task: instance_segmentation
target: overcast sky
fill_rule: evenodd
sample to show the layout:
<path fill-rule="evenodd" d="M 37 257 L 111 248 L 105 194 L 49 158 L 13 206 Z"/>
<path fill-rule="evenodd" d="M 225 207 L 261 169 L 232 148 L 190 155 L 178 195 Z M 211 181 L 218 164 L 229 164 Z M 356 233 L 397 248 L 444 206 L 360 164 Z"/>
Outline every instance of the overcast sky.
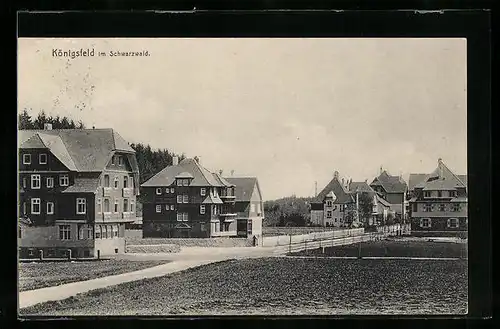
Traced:
<path fill-rule="evenodd" d="M 382 166 L 392 174 L 434 171 L 439 157 L 458 174 L 465 174 L 467 169 L 466 90 L 466 39 L 237 39 L 20 39 L 18 45 L 18 111 L 31 107 L 34 117 L 42 108 L 49 114 L 81 119 L 88 127 L 113 128 L 129 142 L 150 144 L 153 148 L 165 148 L 192 157 L 198 155 L 204 166 L 213 171 L 223 169 L 227 175 L 233 169 L 235 176 L 257 176 L 265 199 L 272 199 L 290 195 L 313 196 L 315 180 L 319 191 L 330 181 L 336 169 L 342 176 L 357 181 L 372 180 Z M 52 49 L 67 50 L 94 48 L 96 52 L 148 50 L 150 57 L 85 57 L 72 59 L 52 57 Z"/>

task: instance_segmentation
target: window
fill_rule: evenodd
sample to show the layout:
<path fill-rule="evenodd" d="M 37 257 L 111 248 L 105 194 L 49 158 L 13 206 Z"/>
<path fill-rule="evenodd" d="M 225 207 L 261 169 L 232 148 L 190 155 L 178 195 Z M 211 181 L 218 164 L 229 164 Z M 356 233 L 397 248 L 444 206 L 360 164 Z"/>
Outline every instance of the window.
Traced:
<path fill-rule="evenodd" d="M 187 195 L 183 195 L 183 203 L 188 203 L 189 201 L 189 196 Z"/>
<path fill-rule="evenodd" d="M 161 195 L 162 193 L 161 188 L 156 188 L 156 195 Z"/>
<path fill-rule="evenodd" d="M 200 194 L 201 196 L 205 196 L 206 194 L 206 188 L 201 188 L 200 190 Z"/>
<path fill-rule="evenodd" d="M 41 201 L 40 198 L 32 198 L 31 201 L 31 214 L 40 214 Z"/>
<path fill-rule="evenodd" d="M 168 212 L 170 209 L 170 205 L 167 204 L 165 208 Z"/>
<path fill-rule="evenodd" d="M 181 179 L 177 179 L 177 186 L 182 186 L 182 180 Z"/>
<path fill-rule="evenodd" d="M 128 206 L 128 201 L 129 201 L 128 199 L 124 199 L 123 202 L 123 212 L 125 213 L 129 211 Z"/>
<path fill-rule="evenodd" d="M 128 188 L 129 177 L 128 176 L 124 176 L 123 179 L 123 188 Z"/>
<path fill-rule="evenodd" d="M 327 218 L 332 218 L 332 211 L 327 211 Z"/>
<path fill-rule="evenodd" d="M 104 175 L 104 187 L 110 187 L 110 176 L 108 175 Z"/>
<path fill-rule="evenodd" d="M 188 213 L 182 213 L 182 220 L 184 221 L 188 221 Z"/>
<path fill-rule="evenodd" d="M 102 225 L 101 227 L 102 233 L 102 238 L 105 239 L 108 237 L 107 232 L 107 227 L 106 225 Z"/>
<path fill-rule="evenodd" d="M 427 198 L 431 197 L 431 192 L 429 191 L 424 191 L 424 197 Z"/>
<path fill-rule="evenodd" d="M 413 203 L 412 207 L 414 208 L 412 210 L 415 212 L 417 212 L 417 203 Z"/>
<path fill-rule="evenodd" d="M 135 212 L 135 206 L 134 208 L 135 204 L 134 201 L 130 201 L 130 212 L 133 213 Z"/>
<path fill-rule="evenodd" d="M 181 195 L 177 195 L 177 203 L 182 203 L 183 200 L 183 196 Z"/>
<path fill-rule="evenodd" d="M 79 225 L 78 226 L 78 239 L 81 240 L 92 239 L 93 237 L 93 231 L 92 227 L 85 224 L 81 224 Z"/>
<path fill-rule="evenodd" d="M 174 210 L 174 205 L 171 205 L 170 208 L 170 210 Z"/>
<path fill-rule="evenodd" d="M 440 204 L 439 207 L 439 211 L 444 212 L 446 209 L 445 204 Z"/>
<path fill-rule="evenodd" d="M 23 154 L 23 164 L 27 165 L 31 164 L 31 154 Z"/>
<path fill-rule="evenodd" d="M 205 214 L 205 205 L 200 205 L 200 214 Z"/>
<path fill-rule="evenodd" d="M 161 205 L 156 205 L 156 213 L 161 213 Z"/>
<path fill-rule="evenodd" d="M 59 185 L 62 186 L 69 186 L 69 176 L 67 175 L 60 175 L 59 178 Z"/>
<path fill-rule="evenodd" d="M 113 237 L 118 237 L 118 225 L 113 225 L 112 229 L 113 233 Z"/>
<path fill-rule="evenodd" d="M 95 239 L 101 239 L 101 227 L 99 224 L 97 227 L 96 225 L 95 234 Z"/>
<path fill-rule="evenodd" d="M 260 203 L 257 203 L 257 213 L 259 213 L 260 215 L 261 211 L 261 207 Z"/>
<path fill-rule="evenodd" d="M 170 191 L 170 193 L 174 193 L 175 192 L 174 188 L 171 188 Z"/>
<path fill-rule="evenodd" d="M 130 188 L 134 188 L 134 182 L 133 177 L 129 177 L 130 180 L 129 184 Z"/>
<path fill-rule="evenodd" d="M 432 205 L 430 204 L 425 204 L 424 207 L 424 212 L 431 212 L 432 210 Z"/>
<path fill-rule="evenodd" d="M 452 206 L 452 211 L 455 212 L 459 212 L 460 210 L 460 204 L 458 203 L 454 203 Z"/>
<path fill-rule="evenodd" d="M 184 179 L 183 182 L 183 186 L 188 186 L 189 184 L 189 179 Z"/>
<path fill-rule="evenodd" d="M 458 228 L 459 226 L 459 220 L 456 218 L 449 218 L 447 222 L 447 226 L 450 228 Z"/>
<path fill-rule="evenodd" d="M 252 203 L 251 206 L 251 210 L 250 210 L 253 214 L 255 211 L 255 204 Z"/>
<path fill-rule="evenodd" d="M 111 164 L 114 165 L 115 165 L 115 156 L 112 156 L 111 160 Z"/>
<path fill-rule="evenodd" d="M 41 178 L 40 175 L 31 175 L 31 188 L 34 189 L 40 189 L 41 182 Z"/>
<path fill-rule="evenodd" d="M 420 226 L 424 228 L 430 228 L 431 226 L 431 219 L 427 218 L 422 218 L 420 222 Z"/>
<path fill-rule="evenodd" d="M 86 199 L 84 198 L 77 198 L 76 201 L 77 206 L 76 211 L 77 214 L 86 214 Z"/>
<path fill-rule="evenodd" d="M 97 201 L 97 208 L 98 214 L 102 213 L 102 202 L 100 198 L 98 198 Z"/>
<path fill-rule="evenodd" d="M 170 189 L 168 188 L 167 189 L 166 187 L 165 192 L 167 195 L 170 191 Z"/>
<path fill-rule="evenodd" d="M 46 206 L 47 208 L 47 214 L 54 214 L 54 203 L 52 202 L 47 202 Z"/>
<path fill-rule="evenodd" d="M 121 166 L 123 165 L 123 157 L 122 156 L 118 156 L 118 165 Z"/>
<path fill-rule="evenodd" d="M 47 177 L 46 180 L 46 187 L 49 188 L 53 188 L 54 186 L 54 178 L 52 177 Z"/>
<path fill-rule="evenodd" d="M 23 208 L 22 207 L 23 211 L 23 215 L 26 215 L 27 214 L 26 207 L 26 202 L 23 202 L 22 206 Z"/>
<path fill-rule="evenodd" d="M 117 189 L 119 188 L 119 180 L 116 176 L 114 179 L 114 188 Z"/>
<path fill-rule="evenodd" d="M 104 212 L 106 213 L 110 213 L 110 200 L 108 199 L 104 199 Z"/>
<path fill-rule="evenodd" d="M 182 213 L 177 213 L 177 221 L 182 221 L 183 215 L 182 217 Z"/>
<path fill-rule="evenodd" d="M 22 230 L 20 226 L 18 229 L 18 238 L 22 238 Z"/>
<path fill-rule="evenodd" d="M 112 238 L 113 236 L 113 232 L 112 225 L 107 225 L 107 238 Z"/>
<path fill-rule="evenodd" d="M 23 177 L 22 180 L 22 187 L 25 188 L 27 187 L 27 182 L 26 177 Z"/>
<path fill-rule="evenodd" d="M 70 225 L 60 225 L 59 228 L 59 234 L 60 240 L 70 240 L 71 238 L 71 229 Z"/>
<path fill-rule="evenodd" d="M 114 202 L 114 213 L 118 213 L 119 211 L 119 201 L 116 199 Z"/>
<path fill-rule="evenodd" d="M 39 154 L 39 164 L 47 164 L 47 154 Z"/>
<path fill-rule="evenodd" d="M 333 201 L 329 200 L 327 202 L 327 207 L 332 207 L 332 202 Z"/>
<path fill-rule="evenodd" d="M 457 191 L 450 191 L 450 196 L 452 197 L 456 197 L 457 195 Z"/>

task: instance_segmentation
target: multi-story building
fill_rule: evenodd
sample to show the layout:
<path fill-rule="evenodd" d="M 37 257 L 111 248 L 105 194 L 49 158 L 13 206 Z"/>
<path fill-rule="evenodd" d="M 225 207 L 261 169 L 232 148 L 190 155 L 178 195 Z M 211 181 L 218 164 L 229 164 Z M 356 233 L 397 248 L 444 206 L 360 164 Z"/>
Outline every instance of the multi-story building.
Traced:
<path fill-rule="evenodd" d="M 310 205 L 311 209 L 311 223 L 316 225 L 340 227 L 344 226 L 347 212 L 349 206 L 353 207 L 354 201 L 353 195 L 349 191 L 345 179 L 340 180 L 338 171 L 335 171 L 333 179 L 328 183 L 322 191 L 318 194 Z"/>
<path fill-rule="evenodd" d="M 390 213 L 394 215 L 394 211 L 391 208 L 391 204 L 381 197 L 381 195 L 373 190 L 373 188 L 368 185 L 367 181 L 361 182 L 352 182 L 352 179 L 348 184 L 348 189 L 351 194 L 354 200 L 357 217 L 359 217 L 360 205 L 360 199 L 361 195 L 367 195 L 372 201 L 372 209 L 371 216 L 363 220 L 363 225 L 368 226 L 380 224 L 383 220 L 385 221 Z"/>
<path fill-rule="evenodd" d="M 388 202 L 391 206 L 391 209 L 394 211 L 395 215 L 403 219 L 406 217 L 406 206 L 405 199 L 407 191 L 407 185 L 401 176 L 391 176 L 387 171 L 380 169 L 380 175 L 374 179 L 370 185 L 371 188 L 381 196 L 381 198 Z"/>
<path fill-rule="evenodd" d="M 408 195 L 410 207 L 411 228 L 412 232 L 425 231 L 467 231 L 467 175 L 455 175 L 439 158 L 437 167 L 431 174 L 410 174 L 409 183 L 409 191 Z"/>
<path fill-rule="evenodd" d="M 229 182 L 218 173 L 211 172 L 202 166 L 198 160 L 187 158 L 178 163 L 178 157 L 173 157 L 173 166 L 168 166 L 141 185 L 141 194 L 143 206 L 143 237 L 208 237 L 237 236 L 237 224 L 236 219 L 234 185 Z"/>
<path fill-rule="evenodd" d="M 52 130 L 51 125 L 47 124 L 44 130 L 18 130 L 19 164 L 19 206 L 20 218 L 18 239 L 21 257 L 39 257 L 41 251 L 44 257 L 58 257 L 66 255 L 69 249 L 74 257 L 91 257 L 124 252 L 124 223 L 135 220 L 135 207 L 138 185 L 139 173 L 134 151 L 120 135 L 112 129 L 78 129 Z"/>
<path fill-rule="evenodd" d="M 264 216 L 264 206 L 260 187 L 256 177 L 226 177 L 227 181 L 235 186 L 235 210 L 237 214 L 237 230 L 238 236 L 247 237 L 251 237 L 255 236 L 259 239 L 262 235 L 262 224 Z"/>

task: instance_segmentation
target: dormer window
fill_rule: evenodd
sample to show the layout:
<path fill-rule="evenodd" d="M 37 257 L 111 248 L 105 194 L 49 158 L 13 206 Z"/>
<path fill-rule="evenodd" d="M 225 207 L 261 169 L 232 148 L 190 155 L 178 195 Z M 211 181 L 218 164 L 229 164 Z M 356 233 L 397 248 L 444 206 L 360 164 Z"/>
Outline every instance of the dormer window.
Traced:
<path fill-rule="evenodd" d="M 201 196 L 205 196 L 206 194 L 206 188 L 201 188 L 200 190 L 200 194 Z"/>
<path fill-rule="evenodd" d="M 442 191 L 437 191 L 438 197 L 441 198 L 442 196 Z"/>
<path fill-rule="evenodd" d="M 162 193 L 162 189 L 160 188 L 156 188 L 156 195 L 161 195 Z"/>
<path fill-rule="evenodd" d="M 189 184 L 189 179 L 183 179 L 183 181 L 182 185 L 184 186 L 188 186 Z"/>
<path fill-rule="evenodd" d="M 23 154 L 23 164 L 27 165 L 31 164 L 31 154 Z"/>
<path fill-rule="evenodd" d="M 47 164 L 47 154 L 40 154 L 39 157 L 39 164 Z"/>
<path fill-rule="evenodd" d="M 457 197 L 457 191 L 450 191 L 450 196 L 453 197 Z"/>
<path fill-rule="evenodd" d="M 332 207 L 332 202 L 333 201 L 329 200 L 327 202 L 327 207 Z"/>
<path fill-rule="evenodd" d="M 114 165 L 115 165 L 115 156 L 112 156 L 111 160 L 111 164 Z"/>
<path fill-rule="evenodd" d="M 423 194 L 424 194 L 424 198 L 430 198 L 431 196 L 431 192 L 429 191 L 424 191 Z"/>
<path fill-rule="evenodd" d="M 177 179 L 177 186 L 182 186 L 182 180 L 181 179 Z"/>
<path fill-rule="evenodd" d="M 121 166 L 123 165 L 123 157 L 122 156 L 118 156 L 118 165 Z"/>

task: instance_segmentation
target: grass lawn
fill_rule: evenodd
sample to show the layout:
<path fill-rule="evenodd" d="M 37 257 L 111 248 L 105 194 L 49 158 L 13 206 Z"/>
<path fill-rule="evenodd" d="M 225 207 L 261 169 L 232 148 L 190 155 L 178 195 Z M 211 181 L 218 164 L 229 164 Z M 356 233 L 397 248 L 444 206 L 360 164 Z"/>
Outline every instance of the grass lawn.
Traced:
<path fill-rule="evenodd" d="M 300 314 L 464 314 L 467 309 L 467 260 L 389 260 L 306 258 L 280 258 L 233 260 L 211 264 L 161 277 L 126 283 L 76 296 L 62 301 L 50 302 L 22 309 L 20 314 L 57 315 L 235 315 L 258 314 L 277 315 Z"/>
<path fill-rule="evenodd" d="M 19 269 L 19 290 L 23 291 L 59 285 L 67 283 L 92 279 L 135 271 L 167 263 L 169 261 L 137 261 L 115 260 L 103 260 L 101 261 L 71 262 L 52 262 L 30 263 L 19 263 L 18 267 Z"/>
<path fill-rule="evenodd" d="M 361 243 L 361 256 L 367 257 L 374 256 L 381 257 L 385 256 L 392 257 L 425 257 L 438 258 L 442 257 L 451 258 L 458 258 L 462 257 L 467 258 L 467 243 L 443 242 L 429 242 L 424 240 L 420 241 L 408 241 L 395 239 L 393 240 L 373 241 Z M 324 256 L 347 257 L 357 257 L 359 250 L 359 244 L 352 244 L 350 245 L 338 246 L 325 248 L 325 254 L 319 249 L 305 251 L 289 254 L 300 256 L 316 256 L 320 257 Z"/>

